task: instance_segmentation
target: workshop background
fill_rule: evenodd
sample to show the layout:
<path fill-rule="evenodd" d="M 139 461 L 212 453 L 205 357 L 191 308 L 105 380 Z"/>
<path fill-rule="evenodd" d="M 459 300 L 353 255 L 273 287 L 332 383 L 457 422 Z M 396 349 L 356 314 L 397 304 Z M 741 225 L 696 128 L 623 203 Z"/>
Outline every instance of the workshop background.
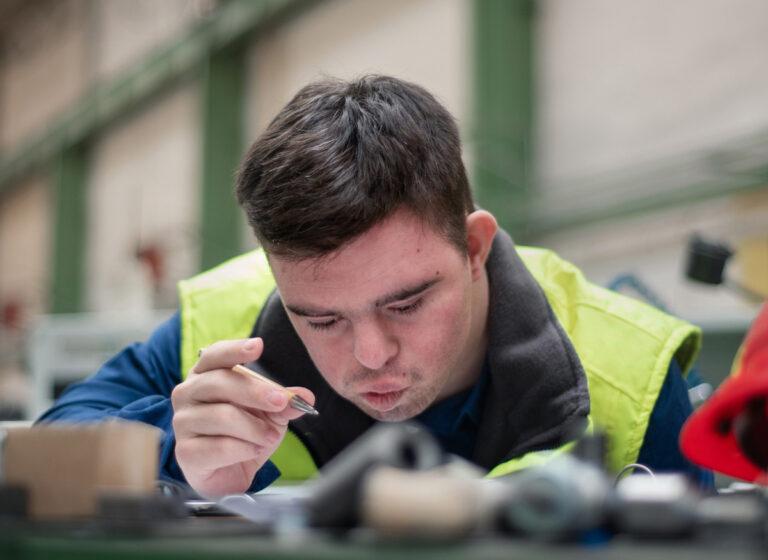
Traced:
<path fill-rule="evenodd" d="M 435 93 L 458 119 L 476 196 L 520 242 L 551 247 L 582 268 L 594 281 L 661 304 L 706 330 L 700 371 L 713 385 L 723 378 L 756 307 L 733 289 L 691 283 L 683 275 L 688 239 L 695 233 L 730 244 L 736 253 L 726 269 L 731 282 L 765 294 L 768 285 L 768 1 L 753 0 L 279 0 L 0 0 L 0 419 L 33 418 L 67 384 L 88 374 L 124 343 L 140 339 L 176 307 L 175 282 L 254 246 L 231 193 L 233 173 L 244 150 L 301 85 L 325 75 L 352 77 L 368 73 L 390 74 L 419 83 Z"/>

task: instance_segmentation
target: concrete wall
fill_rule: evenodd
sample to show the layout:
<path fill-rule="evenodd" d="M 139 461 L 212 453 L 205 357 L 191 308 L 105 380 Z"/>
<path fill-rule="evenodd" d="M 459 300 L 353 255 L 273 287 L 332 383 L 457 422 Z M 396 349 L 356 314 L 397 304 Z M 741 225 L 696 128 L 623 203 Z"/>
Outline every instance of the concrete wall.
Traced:
<path fill-rule="evenodd" d="M 471 86 L 468 73 L 470 4 L 463 0 L 396 0 L 388 2 L 349 0 L 333 0 L 320 5 L 293 21 L 254 42 L 251 49 L 251 69 L 249 75 L 249 125 L 252 136 L 262 130 L 280 108 L 306 83 L 327 76 L 350 78 L 370 73 L 390 74 L 419 83 L 436 95 L 460 121 L 464 122 L 468 107 L 467 95 Z"/>
<path fill-rule="evenodd" d="M 73 104 L 86 89 L 88 75 L 87 14 L 88 2 L 84 0 L 44 0 L 36 2 L 28 2 L 17 12 L 12 25 L 8 21 L 3 27 L 3 33 L 0 37 L 2 48 L 0 59 L 0 150 L 5 150 L 18 145 L 30 134 L 38 132 L 54 116 Z"/>
<path fill-rule="evenodd" d="M 39 175 L 27 179 L 9 196 L 0 201 L 0 275 L 0 306 L 14 301 L 22 306 L 23 314 L 27 319 L 37 314 L 45 311 L 48 298 L 48 280 L 50 256 L 49 236 L 52 230 L 52 203 L 47 180 Z"/>
<path fill-rule="evenodd" d="M 200 163 L 200 99 L 197 85 L 193 83 L 158 100 L 144 110 L 100 135 L 94 149 L 90 181 L 89 212 L 87 309 L 92 311 L 121 310 L 136 310 L 176 306 L 175 282 L 196 272 Z M 141 61 L 154 50 L 176 40 L 179 35 L 208 16 L 215 5 L 215 0 L 170 0 L 159 2 L 148 0 L 105 0 L 92 3 L 90 36 L 98 48 L 91 50 L 91 68 L 95 80 L 108 79 Z M 148 268 L 136 258 L 137 248 L 149 246 L 159 248 L 166 269 L 160 287 L 153 287 Z"/>
<path fill-rule="evenodd" d="M 588 210 L 614 203 L 620 206 L 638 197 L 650 197 L 692 184 L 726 185 L 738 179 L 739 169 L 748 170 L 752 161 L 765 162 L 765 152 L 752 140 L 768 133 L 768 4 L 760 0 L 682 0 L 676 1 L 590 0 L 563 2 L 546 0 L 539 3 L 538 38 L 538 164 L 541 195 L 547 207 L 563 213 L 581 204 Z M 760 193 L 730 197 L 573 229 L 537 238 L 537 242 L 557 249 L 600 283 L 606 283 L 619 274 L 633 271 L 646 282 L 678 313 L 703 324 L 750 320 L 755 308 L 733 294 L 691 284 L 681 277 L 688 237 L 695 231 L 731 242 L 736 247 L 768 237 L 768 195 Z M 735 278 L 756 266 L 735 260 L 728 269 Z"/>
<path fill-rule="evenodd" d="M 174 281 L 195 271 L 197 200 L 199 165 L 199 104 L 196 85 L 186 91 L 171 94 L 99 135 L 94 142 L 93 167 L 90 172 L 86 287 L 88 310 L 97 310 L 175 306 Z M 5 13 L 7 20 L 0 24 L 0 151 L 12 152 L 71 107 L 97 82 L 109 79 L 135 65 L 155 49 L 172 41 L 191 26 L 206 18 L 216 4 L 215 0 L 170 0 L 159 2 L 144 0 L 59 0 L 22 3 Z M 56 169 L 42 170 L 31 189 L 25 182 L 11 188 L 0 202 L 0 227 L 3 231 L 4 250 L 0 256 L 0 299 L 6 287 L 21 283 L 27 292 L 38 294 L 25 310 L 26 315 L 45 312 L 50 268 L 37 262 L 49 258 L 52 244 L 47 195 Z M 133 255 L 139 244 L 160 243 L 167 252 L 167 275 L 159 293 L 149 289 L 145 271 Z M 28 204 L 31 197 L 41 204 L 36 216 L 20 226 L 21 214 L 4 210 Z M 13 260 L 33 261 L 21 282 Z"/>
<path fill-rule="evenodd" d="M 200 133 L 199 128 L 199 92 L 197 86 L 190 85 L 165 97 L 142 113 L 109 131 L 99 141 L 94 148 L 89 190 L 88 280 L 87 307 L 91 311 L 148 309 L 159 307 L 176 307 L 175 282 L 196 272 L 199 241 L 197 237 L 198 226 Z M 136 258 L 137 248 L 149 246 L 158 247 L 165 261 L 167 271 L 159 293 L 153 292 L 147 268 Z"/>
<path fill-rule="evenodd" d="M 651 0 L 640 2 L 629 0 L 581 0 L 577 2 L 539 1 L 538 52 L 538 80 L 539 166 L 544 182 L 557 182 L 607 172 L 711 147 L 768 127 L 768 58 L 768 4 L 762 0 Z"/>
<path fill-rule="evenodd" d="M 96 79 L 106 79 L 127 68 L 149 54 L 152 50 L 162 46 L 182 31 L 202 20 L 212 11 L 216 4 L 216 0 L 163 0 L 159 2 L 155 0 L 98 0 L 92 3 L 91 20 L 93 24 L 90 32 L 92 41 L 99 47 L 90 51 L 92 59 L 92 70 Z"/>

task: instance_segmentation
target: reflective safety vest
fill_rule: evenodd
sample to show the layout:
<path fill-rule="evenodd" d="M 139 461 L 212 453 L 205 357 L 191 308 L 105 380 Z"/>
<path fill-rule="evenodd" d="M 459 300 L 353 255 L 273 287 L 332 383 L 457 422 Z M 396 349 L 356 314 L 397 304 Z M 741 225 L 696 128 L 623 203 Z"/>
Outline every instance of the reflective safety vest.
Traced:
<path fill-rule="evenodd" d="M 591 405 L 590 424 L 607 433 L 610 443 L 607 460 L 609 470 L 617 471 L 637 459 L 653 409 L 673 357 L 677 360 L 683 372 L 687 372 L 695 359 L 701 343 L 700 329 L 633 299 L 615 293 L 588 282 L 578 269 L 551 251 L 537 248 L 517 247 L 517 252 L 542 289 L 555 315 L 574 346 L 587 376 Z M 198 350 L 219 340 L 248 338 L 264 302 L 275 286 L 266 258 L 262 251 L 257 250 L 237 257 L 179 284 L 181 308 L 181 372 L 183 378 L 197 360 Z M 271 459 L 281 471 L 281 481 L 288 482 L 309 478 L 318 470 L 309 453 L 297 436 L 289 430 L 283 442 Z M 555 450 L 532 452 L 505 462 L 490 470 L 489 476 L 503 475 L 536 464 L 572 447 L 572 443 Z"/>

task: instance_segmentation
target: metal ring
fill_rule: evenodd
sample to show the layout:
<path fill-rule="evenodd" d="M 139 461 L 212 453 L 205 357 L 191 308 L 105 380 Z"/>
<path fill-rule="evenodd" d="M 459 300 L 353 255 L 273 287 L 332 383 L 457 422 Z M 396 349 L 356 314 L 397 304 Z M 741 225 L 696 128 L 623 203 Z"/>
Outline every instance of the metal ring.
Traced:
<path fill-rule="evenodd" d="M 4 465 L 4 450 L 7 437 L 7 430 L 3 429 L 0 429 L 0 484 L 4 477 L 3 467 Z"/>
<path fill-rule="evenodd" d="M 644 472 L 648 475 L 655 479 L 655 475 L 652 469 L 651 469 L 645 465 L 638 463 L 632 463 L 627 465 L 617 474 L 615 478 L 614 485 L 618 484 L 619 480 L 623 477 L 623 475 L 631 470 L 639 470 Z"/>

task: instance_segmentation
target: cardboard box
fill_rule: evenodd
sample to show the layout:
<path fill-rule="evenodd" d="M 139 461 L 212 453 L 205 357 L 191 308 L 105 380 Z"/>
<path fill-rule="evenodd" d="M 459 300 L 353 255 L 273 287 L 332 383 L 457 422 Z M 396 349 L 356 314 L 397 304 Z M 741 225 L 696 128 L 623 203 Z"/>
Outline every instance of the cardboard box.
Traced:
<path fill-rule="evenodd" d="M 26 486 L 30 497 L 28 511 L 31 518 L 40 519 L 71 518 L 93 516 L 98 512 L 99 498 L 104 495 L 150 495 L 154 492 L 158 471 L 158 452 L 160 431 L 154 427 L 134 422 L 112 421 L 98 424 L 66 424 L 60 423 L 8 430 L 2 451 L 2 482 Z"/>

